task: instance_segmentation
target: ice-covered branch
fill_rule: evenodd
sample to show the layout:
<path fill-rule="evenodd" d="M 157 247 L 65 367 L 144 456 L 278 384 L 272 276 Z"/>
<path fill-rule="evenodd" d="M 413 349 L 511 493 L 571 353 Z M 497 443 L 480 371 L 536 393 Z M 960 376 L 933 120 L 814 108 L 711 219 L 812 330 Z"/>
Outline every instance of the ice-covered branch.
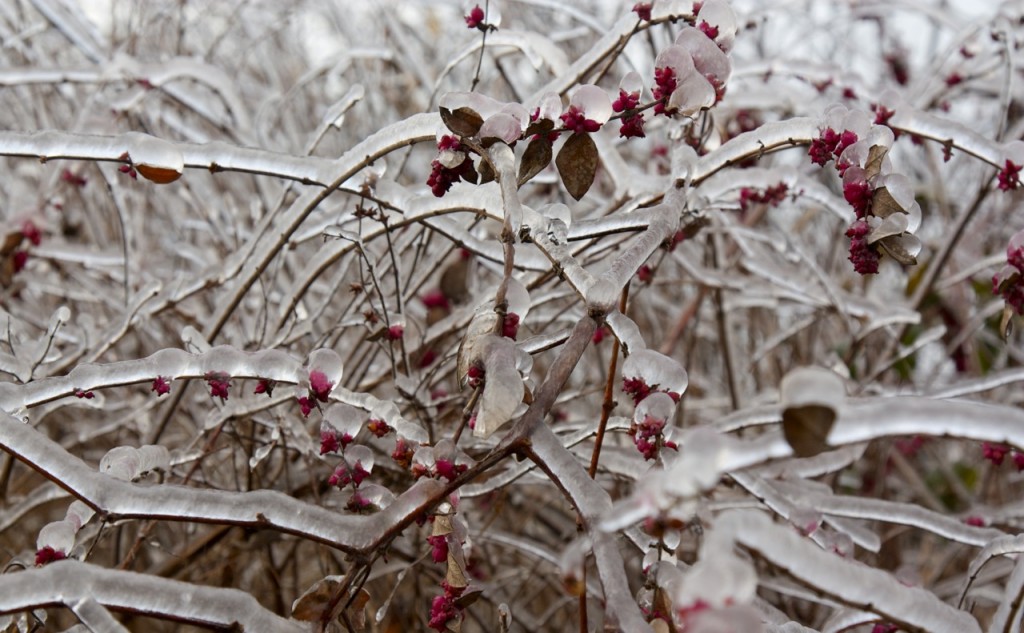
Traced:
<path fill-rule="evenodd" d="M 233 287 L 227 290 L 204 333 L 208 339 L 213 340 L 248 291 L 306 218 L 335 190 L 360 170 L 379 158 L 397 149 L 433 138 L 440 119 L 436 113 L 417 114 L 380 130 L 346 152 L 334 165 L 334 179 L 330 181 L 326 189 L 316 193 L 301 196 L 279 217 L 268 214 L 253 237 L 240 251 L 245 254 L 245 259 L 236 270 L 237 274 L 229 275 L 237 280 Z"/>
<path fill-rule="evenodd" d="M 537 427 L 531 435 L 531 456 L 558 486 L 562 488 L 580 513 L 592 542 L 594 558 L 604 591 L 606 609 L 616 625 L 623 630 L 640 633 L 653 630 L 644 620 L 630 590 L 616 533 L 604 532 L 596 528 L 599 516 L 611 509 L 611 499 L 599 484 L 589 477 L 583 465 L 545 425 Z"/>
<path fill-rule="evenodd" d="M 150 486 L 122 481 L 96 471 L 35 429 L 6 414 L 0 414 L 0 447 L 7 451 L 93 508 L 113 519 L 130 518 L 228 524 L 281 531 L 320 542 L 353 554 L 379 546 L 379 536 L 411 515 L 421 514 L 441 489 L 441 484 L 431 479 L 425 479 L 412 486 L 383 511 L 367 517 L 348 516 L 304 502 L 274 490 L 239 492 L 199 489 L 167 484 Z"/>
<path fill-rule="evenodd" d="M 135 132 L 112 136 L 91 135 L 54 131 L 27 133 L 0 131 L 0 155 L 35 158 L 43 162 L 60 159 L 102 161 L 126 163 L 129 157 L 140 156 L 145 150 L 140 144 L 160 144 L 162 151 L 179 154 L 186 167 L 216 172 L 232 171 L 272 176 L 325 187 L 336 177 L 337 171 L 334 160 L 315 157 L 302 157 L 236 146 L 220 141 L 201 144 L 168 141 Z"/>
<path fill-rule="evenodd" d="M 737 543 L 806 585 L 825 593 L 841 603 L 875 613 L 910 630 L 927 631 L 931 633 L 981 633 L 981 628 L 972 616 L 938 600 L 933 594 L 921 588 L 906 586 L 890 574 L 844 558 L 821 548 L 792 529 L 775 524 L 763 513 L 752 511 L 730 511 L 722 514 L 714 523 L 715 538 L 734 538 Z"/>
<path fill-rule="evenodd" d="M 41 568 L 0 575 L 0 614 L 14 613 L 61 604 L 73 610 L 84 601 L 92 601 L 110 609 L 206 627 L 229 628 L 239 627 L 245 631 L 300 633 L 309 629 L 305 624 L 283 618 L 266 609 L 248 593 L 232 588 L 207 587 L 147 574 L 107 569 L 79 561 L 64 560 L 51 563 Z"/>

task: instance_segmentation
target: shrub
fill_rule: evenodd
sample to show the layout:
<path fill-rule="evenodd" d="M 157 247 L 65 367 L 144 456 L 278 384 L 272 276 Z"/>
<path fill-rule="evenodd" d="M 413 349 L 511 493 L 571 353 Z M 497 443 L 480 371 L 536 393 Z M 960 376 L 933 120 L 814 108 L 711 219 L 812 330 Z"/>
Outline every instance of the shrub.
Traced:
<path fill-rule="evenodd" d="M 0 583 L 3 630 L 233 628 L 248 630 L 982 631 L 1018 630 L 1024 579 L 1017 532 L 1024 440 L 1017 316 L 1024 312 L 1024 234 L 1018 206 L 1024 150 L 1016 73 L 1021 16 L 1011 5 L 978 8 L 968 31 L 963 7 L 725 2 L 579 3 L 472 3 L 461 12 L 446 3 L 108 3 L 8 2 L 5 6 L 0 149 L 5 168 L 0 305 L 0 540 L 8 559 Z"/>

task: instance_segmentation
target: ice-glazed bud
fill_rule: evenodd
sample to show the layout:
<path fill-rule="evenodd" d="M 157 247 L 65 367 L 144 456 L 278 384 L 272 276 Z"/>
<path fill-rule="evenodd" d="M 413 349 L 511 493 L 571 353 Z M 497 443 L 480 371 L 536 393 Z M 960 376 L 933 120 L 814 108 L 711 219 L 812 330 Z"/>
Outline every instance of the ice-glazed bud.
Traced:
<path fill-rule="evenodd" d="M 358 465 L 368 474 L 372 471 L 375 461 L 375 457 L 373 451 L 367 446 L 360 444 L 351 444 L 344 450 L 343 455 L 350 469 L 355 469 Z"/>
<path fill-rule="evenodd" d="M 525 319 L 530 310 L 531 302 L 529 294 L 525 286 L 517 279 L 509 279 L 508 290 L 506 296 L 507 304 L 507 312 L 517 314 L 521 321 Z"/>
<path fill-rule="evenodd" d="M 1004 145 L 1003 154 L 1003 163 L 997 176 L 998 188 L 1003 191 L 1016 190 L 1021 184 L 1020 174 L 1024 164 L 1024 141 L 1016 140 Z"/>
<path fill-rule="evenodd" d="M 583 536 L 572 541 L 563 551 L 559 559 L 559 570 L 563 586 L 570 595 L 581 596 L 586 592 L 585 579 L 585 567 L 587 558 L 592 548 L 590 537 Z"/>
<path fill-rule="evenodd" d="M 140 474 L 156 471 L 161 471 L 166 472 L 170 470 L 170 452 L 165 446 L 159 445 L 144 445 L 138 448 Z"/>
<path fill-rule="evenodd" d="M 823 518 L 822 514 L 817 510 L 813 508 L 802 506 L 797 506 L 789 513 L 789 520 L 800 533 L 807 536 L 815 532 L 821 525 Z"/>
<path fill-rule="evenodd" d="M 841 129 L 854 132 L 858 138 L 867 138 L 872 128 L 873 124 L 871 116 L 867 112 L 860 110 L 848 110 L 842 122 Z M 892 132 L 886 128 L 883 127 L 879 129 L 879 134 L 884 134 L 887 129 L 888 133 L 891 137 Z"/>
<path fill-rule="evenodd" d="M 470 17 L 480 17 L 479 24 L 473 26 L 473 28 L 477 28 L 481 25 L 491 26 L 496 28 L 499 27 L 502 19 L 499 2 L 496 0 L 490 0 L 486 3 L 479 0 L 468 0 L 463 3 L 463 11 L 462 15 L 468 19 Z M 482 13 L 478 14 L 473 9 L 480 8 Z M 466 26 L 470 26 L 468 20 Z"/>
<path fill-rule="evenodd" d="M 667 111 L 676 113 L 688 117 L 713 106 L 717 100 L 715 87 L 705 78 L 697 74 L 691 74 L 678 83 L 677 87 L 673 92 L 666 107 Z"/>
<path fill-rule="evenodd" d="M 734 11 L 726 0 L 705 0 L 696 16 L 696 21 L 699 26 L 706 24 L 707 33 L 722 50 L 727 52 L 732 48 L 737 30 L 737 19 Z"/>
<path fill-rule="evenodd" d="M 620 81 L 619 87 L 620 91 L 626 92 L 628 94 L 641 94 L 644 88 L 644 84 L 642 76 L 637 71 L 630 71 L 624 75 Z"/>
<path fill-rule="evenodd" d="M 435 464 L 434 448 L 430 446 L 421 446 L 416 448 L 412 457 L 411 470 L 414 477 L 418 478 L 431 475 L 434 470 Z"/>
<path fill-rule="evenodd" d="M 907 229 L 908 223 L 907 216 L 901 213 L 897 213 L 888 216 L 883 219 L 875 217 L 869 218 L 869 224 L 872 228 L 867 237 L 868 244 L 872 244 L 886 237 L 903 234 Z"/>
<path fill-rule="evenodd" d="M 166 447 L 155 445 L 147 445 L 138 449 L 126 446 L 116 447 L 107 452 L 100 462 L 99 471 L 116 478 L 128 481 L 155 470 L 169 470 L 170 462 L 170 455 Z"/>
<path fill-rule="evenodd" d="M 571 226 L 572 220 L 572 213 L 568 206 L 562 203 L 553 203 L 540 208 L 539 213 L 543 216 L 552 220 L 557 220 L 561 222 L 567 227 Z"/>
<path fill-rule="evenodd" d="M 636 406 L 633 417 L 633 422 L 640 423 L 649 418 L 664 421 L 669 419 L 674 415 L 677 404 L 676 400 L 664 392 L 658 392 L 652 394 L 643 400 Z"/>
<path fill-rule="evenodd" d="M 48 547 L 66 554 L 70 552 L 74 545 L 76 530 L 75 526 L 70 522 L 66 520 L 62 520 L 49 523 L 40 530 L 37 537 L 37 549 L 41 550 Z"/>
<path fill-rule="evenodd" d="M 467 27 L 472 29 L 479 28 L 484 24 L 485 12 L 477 3 L 465 14 L 464 19 Z"/>
<path fill-rule="evenodd" d="M 693 58 L 689 51 L 684 47 L 677 44 L 673 44 L 665 48 L 660 52 L 655 61 L 655 69 L 669 68 L 672 69 L 676 78 L 684 77 L 696 71 Z"/>
<path fill-rule="evenodd" d="M 482 361 L 487 379 L 482 394 L 473 433 L 475 437 L 486 438 L 510 420 L 522 401 L 525 391 L 523 380 L 516 366 L 516 344 L 510 339 L 489 334 L 481 340 Z"/>
<path fill-rule="evenodd" d="M 66 513 L 65 520 L 71 523 L 77 532 L 84 525 L 95 515 L 95 510 L 81 501 L 77 500 L 70 504 Z"/>
<path fill-rule="evenodd" d="M 630 382 L 641 381 L 649 391 L 645 396 L 654 391 L 662 391 L 677 399 L 685 390 L 688 384 L 688 377 L 684 368 L 675 360 L 650 349 L 643 349 L 634 352 L 629 355 L 623 364 L 622 374 L 624 383 Z M 644 398 L 640 398 L 635 400 L 639 402 Z"/>
<path fill-rule="evenodd" d="M 671 595 L 674 606 L 678 609 L 684 609 L 689 606 L 703 604 L 713 609 L 721 609 L 728 606 L 748 604 L 755 597 L 758 581 L 756 571 L 750 562 L 725 549 L 713 548 L 703 548 L 700 560 L 688 570 L 683 573 L 682 581 L 673 586 Z"/>
<path fill-rule="evenodd" d="M 481 127 L 478 133 L 481 139 L 497 139 L 507 144 L 511 144 L 520 138 L 523 130 L 521 122 L 511 115 L 506 113 L 499 113 L 488 118 Z"/>
<path fill-rule="evenodd" d="M 141 133 L 130 133 L 131 143 L 129 154 L 134 168 L 145 178 L 155 183 L 164 184 L 175 181 L 182 175 L 184 167 L 184 159 L 180 150 L 172 143 Z"/>
<path fill-rule="evenodd" d="M 112 477 L 126 481 L 130 481 L 141 473 L 141 456 L 136 448 L 125 446 L 120 446 L 109 450 L 100 460 L 99 471 Z"/>
<path fill-rule="evenodd" d="M 602 124 L 606 123 L 613 113 L 611 100 L 605 90 L 595 85 L 587 84 L 579 87 L 573 94 L 570 100 L 570 107 L 574 106 L 585 115 L 586 119 Z"/>
<path fill-rule="evenodd" d="M 877 186 L 884 186 L 892 198 L 903 210 L 908 211 L 915 202 L 914 190 L 911 181 L 904 174 L 893 173 L 879 178 L 877 182 Z"/>
<path fill-rule="evenodd" d="M 311 373 L 315 371 L 322 373 L 325 379 L 333 385 L 339 385 L 343 377 L 343 362 L 340 356 L 334 350 L 326 348 L 321 348 L 313 351 L 309 354 L 307 366 Z"/>
<path fill-rule="evenodd" d="M 790 372 L 783 378 L 780 388 L 783 409 L 782 422 L 784 436 L 798 457 L 807 457 L 815 455 L 828 449 L 827 437 L 846 398 L 845 386 L 842 379 L 832 371 L 817 367 L 801 367 Z"/>
<path fill-rule="evenodd" d="M 362 410 L 347 404 L 336 402 L 327 407 L 324 412 L 324 424 L 338 434 L 339 442 L 343 447 L 356 438 L 366 419 L 366 414 Z"/>
<path fill-rule="evenodd" d="M 447 169 L 457 169 L 467 159 L 467 153 L 463 151 L 461 143 L 446 141 L 439 145 L 438 154 L 436 160 L 440 165 Z M 445 135 L 444 139 L 455 139 L 455 137 Z"/>
<path fill-rule="evenodd" d="M 448 93 L 442 96 L 439 102 L 440 107 L 454 112 L 460 108 L 468 108 L 477 114 L 483 121 L 500 112 L 504 104 L 486 95 L 476 92 L 456 92 Z"/>
<path fill-rule="evenodd" d="M 833 103 L 826 107 L 818 127 L 823 131 L 827 129 L 838 130 L 843 130 L 844 121 L 849 110 L 845 105 L 838 103 Z"/>
<path fill-rule="evenodd" d="M 463 340 L 458 351 L 457 367 L 459 379 L 465 381 L 472 366 L 476 365 L 480 359 L 482 351 L 481 342 L 486 336 L 494 332 L 499 318 L 490 306 L 482 306 L 477 309 L 468 326 Z"/>
<path fill-rule="evenodd" d="M 691 56 L 695 69 L 717 87 L 725 85 L 731 75 L 732 67 L 728 56 L 714 43 L 696 29 L 688 27 L 681 30 L 675 41 L 675 45 L 682 47 Z"/>
<path fill-rule="evenodd" d="M 382 510 L 389 506 L 396 498 L 393 492 L 381 485 L 369 482 L 365 482 L 357 490 L 352 492 L 350 497 L 347 501 L 346 506 L 350 511 L 361 511 L 368 510 L 377 511 Z"/>
<path fill-rule="evenodd" d="M 563 104 L 560 96 L 554 92 L 546 92 L 534 103 L 528 109 L 531 121 L 546 120 L 555 122 L 563 111 Z"/>
<path fill-rule="evenodd" d="M 886 126 L 878 125 L 872 125 L 863 138 L 870 147 L 880 146 L 886 148 L 891 148 L 895 140 L 895 135 L 892 129 Z"/>

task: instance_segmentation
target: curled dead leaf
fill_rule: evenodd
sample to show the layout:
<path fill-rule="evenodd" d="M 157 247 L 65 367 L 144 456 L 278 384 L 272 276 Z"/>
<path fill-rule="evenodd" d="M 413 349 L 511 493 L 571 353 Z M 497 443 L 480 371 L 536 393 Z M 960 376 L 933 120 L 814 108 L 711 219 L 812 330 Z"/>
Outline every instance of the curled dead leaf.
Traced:
<path fill-rule="evenodd" d="M 476 112 L 472 109 L 466 106 L 457 108 L 453 111 L 443 107 L 440 108 L 440 115 L 446 127 L 455 134 L 461 137 L 468 137 L 476 135 L 483 124 L 483 118 Z"/>

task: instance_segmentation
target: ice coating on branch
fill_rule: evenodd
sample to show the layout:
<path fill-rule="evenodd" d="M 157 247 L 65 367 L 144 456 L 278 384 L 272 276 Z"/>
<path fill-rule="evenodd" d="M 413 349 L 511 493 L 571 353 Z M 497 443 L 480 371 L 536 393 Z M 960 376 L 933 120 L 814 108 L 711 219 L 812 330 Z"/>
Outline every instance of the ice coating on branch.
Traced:
<path fill-rule="evenodd" d="M 669 489 L 680 496 L 690 496 L 717 484 L 732 452 L 739 446 L 735 438 L 721 434 L 707 427 L 699 427 L 684 434 L 681 439 L 680 456 L 666 473 Z"/>
<path fill-rule="evenodd" d="M 905 586 L 891 574 L 842 557 L 825 550 L 790 528 L 775 524 L 765 513 L 749 510 L 727 510 L 716 521 L 713 530 L 724 538 L 732 537 L 740 545 L 756 554 L 758 558 L 782 567 L 799 582 L 827 595 L 841 597 L 845 603 L 870 605 L 874 612 L 890 619 L 895 619 L 917 629 L 938 633 L 981 633 L 981 628 L 973 616 L 939 600 L 934 594 L 921 588 Z"/>

